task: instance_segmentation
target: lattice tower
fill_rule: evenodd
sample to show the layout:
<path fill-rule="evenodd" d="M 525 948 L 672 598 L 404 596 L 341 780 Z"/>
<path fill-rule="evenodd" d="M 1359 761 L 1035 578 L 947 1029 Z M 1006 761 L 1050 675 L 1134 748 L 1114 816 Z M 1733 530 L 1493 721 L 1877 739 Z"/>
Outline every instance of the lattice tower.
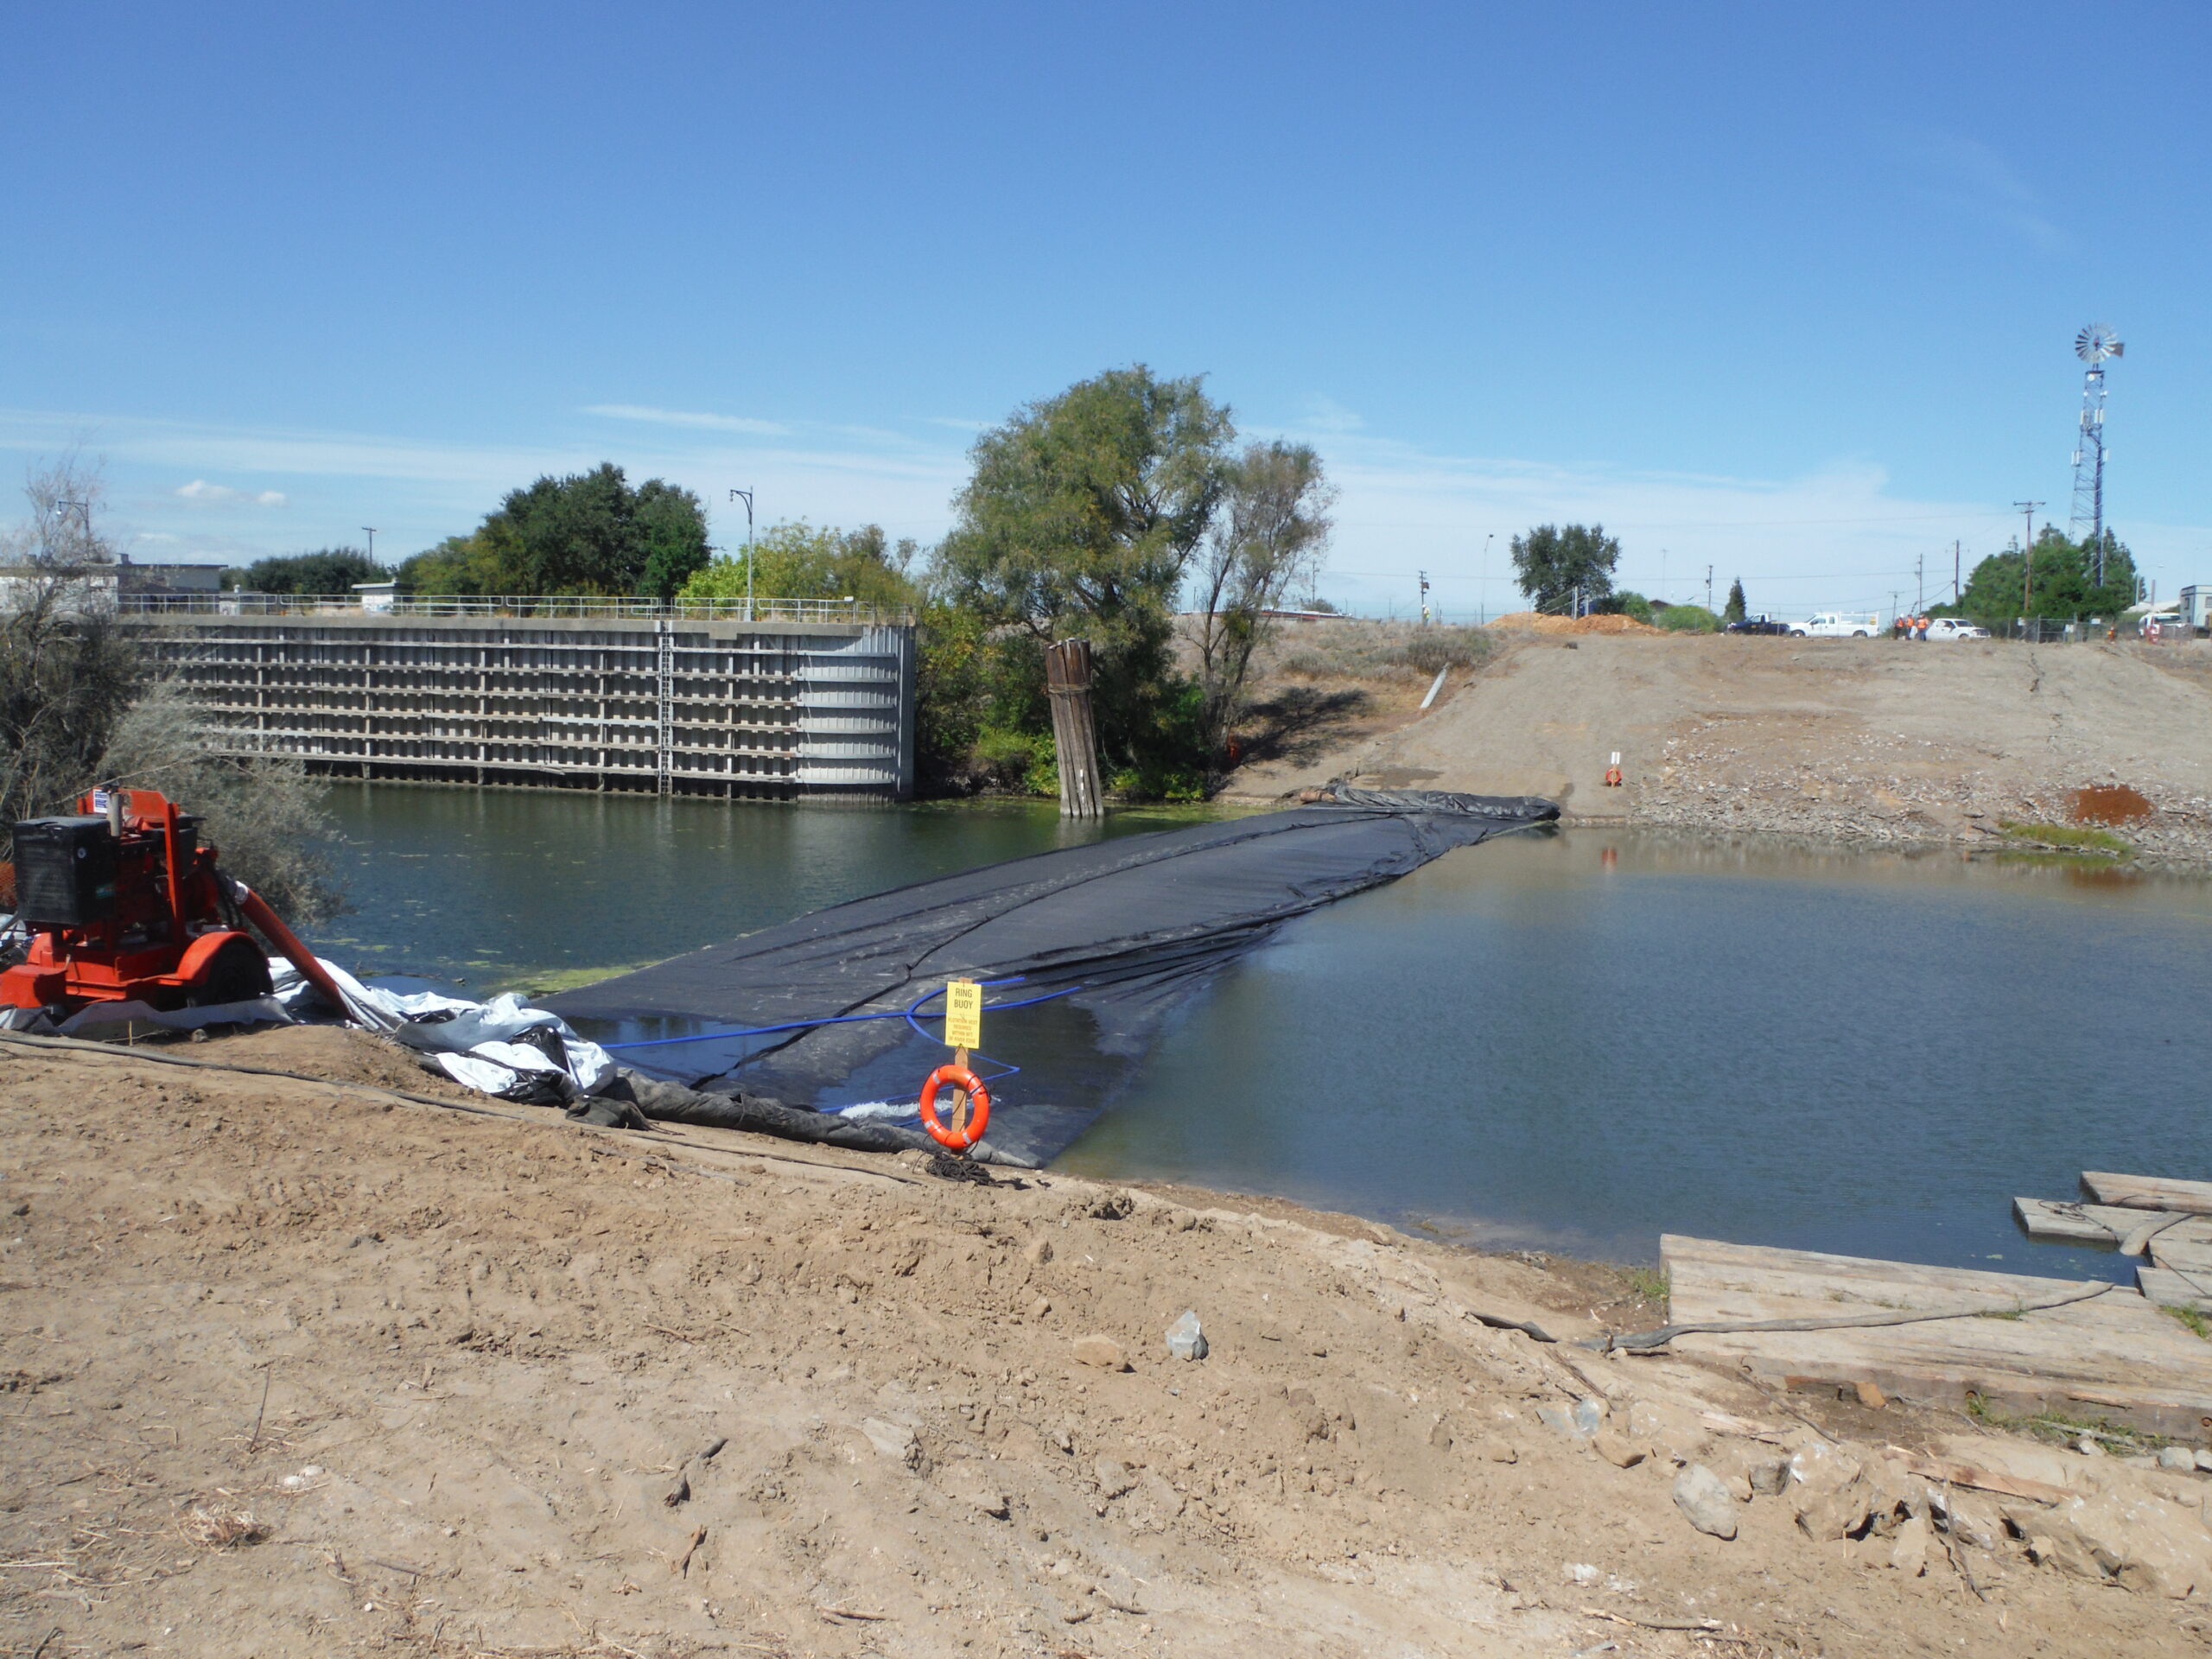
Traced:
<path fill-rule="evenodd" d="M 2102 490 L 2107 450 L 2103 436 L 2106 391 L 2105 361 L 2124 354 L 2124 346 L 2110 327 L 2098 322 L 2083 328 L 2077 336 L 2075 350 L 2087 365 L 2078 442 L 2074 455 L 2075 478 L 2069 536 L 2079 543 L 2086 537 L 2092 550 L 2092 582 L 2101 588 L 2105 573 L 2104 524 Z"/>

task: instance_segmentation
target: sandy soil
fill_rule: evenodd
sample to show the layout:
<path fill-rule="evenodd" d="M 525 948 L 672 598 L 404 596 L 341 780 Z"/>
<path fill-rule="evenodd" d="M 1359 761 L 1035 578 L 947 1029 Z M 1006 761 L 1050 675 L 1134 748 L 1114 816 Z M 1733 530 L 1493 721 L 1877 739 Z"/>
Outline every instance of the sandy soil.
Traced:
<path fill-rule="evenodd" d="M 2035 1565 L 1986 1510 L 1980 1544 L 1885 1535 L 1813 1542 L 1784 1497 L 1737 1492 L 1733 1541 L 1694 1530 L 1670 1496 L 1681 1459 L 1770 1484 L 1774 1461 L 1797 1449 L 1815 1464 L 1982 1433 L 1964 1422 L 1805 1394 L 1776 1397 L 1682 1360 L 1611 1359 L 1478 1324 L 1471 1308 L 1585 1334 L 1595 1299 L 1621 1324 L 1651 1321 L 1612 1274 L 1465 1254 L 1352 1221 L 1188 1191 L 1124 1192 L 1049 1175 L 980 1185 L 936 1179 L 921 1166 L 702 1132 L 652 1137 L 575 1128 L 550 1112 L 417 1105 L 378 1090 L 428 1083 L 371 1037 L 291 1031 L 165 1051 L 183 1058 L 320 1071 L 340 1084 L 154 1064 L 146 1052 L 0 1046 L 0 1646 L 10 1654 L 400 1655 L 1217 1655 L 2163 1654 L 2206 1649 L 2205 1599 L 2122 1592 Z M 2026 1446 L 2044 1478 L 2164 1493 L 2201 1528 L 2201 1479 Z M 1196 1363 L 1170 1358 L 1162 1332 L 1187 1307 L 1203 1318 L 1212 1351 Z M 1606 1423 L 1594 1441 L 1545 1423 L 1581 1400 Z M 2017 1443 L 1984 1435 L 1984 1463 Z"/>
<path fill-rule="evenodd" d="M 1272 798 L 1344 773 L 1395 785 L 1549 796 L 1576 817 L 1885 840 L 1977 840 L 2008 819 L 2065 823 L 2074 790 L 2118 782 L 2141 791 L 2158 810 L 2121 832 L 2144 852 L 2198 861 L 2212 859 L 2212 646 L 2051 645 L 1600 634 L 1573 639 L 1507 633 L 1508 645 L 1419 718 L 1309 736 L 1298 757 L 1245 766 L 1230 785 L 1234 796 Z M 1622 754 L 1623 787 L 1603 783 L 1611 753 Z"/>

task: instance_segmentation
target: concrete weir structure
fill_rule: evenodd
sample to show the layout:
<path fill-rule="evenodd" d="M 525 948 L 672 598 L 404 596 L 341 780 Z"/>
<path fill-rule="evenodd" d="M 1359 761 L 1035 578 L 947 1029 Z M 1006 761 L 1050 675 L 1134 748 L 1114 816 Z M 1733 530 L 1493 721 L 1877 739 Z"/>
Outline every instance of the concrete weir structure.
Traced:
<path fill-rule="evenodd" d="M 122 619 L 210 714 L 217 752 L 239 756 L 290 755 L 331 776 L 454 784 L 557 787 L 734 798 L 906 798 L 913 788 L 915 635 L 910 619 L 866 616 L 835 601 L 758 601 L 749 621 L 718 605 L 671 608 L 632 601 L 494 601 L 361 600 L 231 594 L 124 602 Z"/>

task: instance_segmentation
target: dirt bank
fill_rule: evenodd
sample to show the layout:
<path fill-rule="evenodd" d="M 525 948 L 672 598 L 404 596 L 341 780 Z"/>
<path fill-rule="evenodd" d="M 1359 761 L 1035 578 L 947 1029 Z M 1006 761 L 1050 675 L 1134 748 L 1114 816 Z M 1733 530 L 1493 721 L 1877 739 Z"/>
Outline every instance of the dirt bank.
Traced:
<path fill-rule="evenodd" d="M 2075 790 L 2117 782 L 2141 791 L 2156 810 L 2119 833 L 2147 855 L 2212 862 L 2212 645 L 2021 646 L 2003 642 L 1934 644 L 1707 636 L 1598 635 L 1572 639 L 1511 634 L 1487 663 L 1452 677 L 1446 695 L 1425 715 L 1402 707 L 1305 732 L 1298 753 L 1243 767 L 1230 786 L 1234 796 L 1271 798 L 1344 773 L 1400 785 L 1553 797 L 1578 818 L 1891 841 L 1987 840 L 2008 820 L 2066 822 Z M 1611 753 L 1621 753 L 1622 788 L 1603 780 Z"/>
<path fill-rule="evenodd" d="M 339 1086 L 1 1044 L 0 1176 L 0 1643 L 10 1654 L 414 1655 L 1211 1655 L 2169 1654 L 2204 1649 L 2212 1585 L 2150 1580 L 2012 1537 L 1991 1497 L 1907 1481 L 1882 1446 L 2031 1459 L 2037 1474 L 2202 1532 L 2201 1480 L 2024 1445 L 1950 1419 L 1804 1394 L 1780 1397 L 1681 1360 L 1608 1358 L 1478 1323 L 1470 1309 L 1582 1335 L 1618 1278 L 1450 1250 L 1351 1221 L 1191 1192 L 1130 1192 L 1055 1177 L 953 1185 L 905 1163 L 687 1130 L 680 1138 L 582 1130 L 526 1108 L 471 1114 L 397 1101 L 369 1084 L 416 1081 L 369 1038 L 294 1031 L 170 1052 L 364 1079 Z M 1859 1536 L 1809 1536 L 1795 1515 L 1856 1467 Z M 1713 1471 L 1732 1541 L 1695 1530 L 1672 1496 L 1685 1461 Z M 1200 1313 L 1212 1351 L 1196 1363 L 1169 1358 L 1162 1333 L 1186 1307 Z M 1618 1302 L 1598 1313 L 1638 1325 L 1657 1312 Z M 1772 1491 L 1791 1452 L 1810 1478 Z"/>

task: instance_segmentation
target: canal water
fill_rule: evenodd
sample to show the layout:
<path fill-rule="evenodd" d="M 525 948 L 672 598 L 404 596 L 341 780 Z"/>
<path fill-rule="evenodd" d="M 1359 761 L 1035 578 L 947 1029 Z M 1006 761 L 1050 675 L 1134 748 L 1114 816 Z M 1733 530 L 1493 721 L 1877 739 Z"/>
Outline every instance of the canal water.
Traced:
<path fill-rule="evenodd" d="M 1574 831 L 1512 836 L 1448 855 L 1403 880 L 1300 919 L 1192 1001 L 1058 1167 L 1096 1175 L 1181 1179 L 1358 1212 L 1475 1243 L 1651 1261 L 1662 1231 L 2049 1274 L 2125 1277 L 2131 1264 L 2108 1254 L 2029 1243 L 2009 1220 L 2012 1196 L 2072 1197 L 2083 1167 L 2212 1177 L 2204 1015 L 2212 986 L 2212 882 L 1929 854 L 1854 853 L 1649 832 Z M 1103 830 L 1064 827 L 1049 806 L 801 807 L 345 785 L 332 791 L 353 913 L 315 936 L 318 948 L 364 970 L 466 982 L 472 992 L 563 983 L 582 972 L 658 959 L 861 893 L 1090 837 L 1166 827 L 1176 817 L 1119 815 Z M 1057 1020 L 1020 1030 L 1011 1014 L 988 1035 L 994 1052 L 1046 1076 Z"/>

